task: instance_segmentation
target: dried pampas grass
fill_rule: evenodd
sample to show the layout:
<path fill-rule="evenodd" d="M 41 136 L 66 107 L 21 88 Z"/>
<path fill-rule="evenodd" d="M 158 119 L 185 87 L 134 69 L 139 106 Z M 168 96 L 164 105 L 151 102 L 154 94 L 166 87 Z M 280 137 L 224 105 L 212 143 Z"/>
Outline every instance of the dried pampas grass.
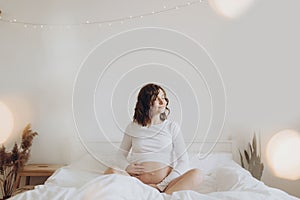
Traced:
<path fill-rule="evenodd" d="M 28 160 L 30 155 L 30 149 L 32 145 L 33 138 L 37 135 L 38 135 L 37 132 L 33 132 L 31 129 L 31 125 L 29 124 L 24 128 L 22 136 L 22 141 L 20 147 L 19 147 L 17 143 L 15 143 L 13 149 L 10 151 L 6 151 L 6 149 L 4 145 L 3 144 L 0 148 L 0 186 L 3 199 L 7 199 L 8 198 L 12 195 L 16 177 L 18 170 L 24 166 Z"/>

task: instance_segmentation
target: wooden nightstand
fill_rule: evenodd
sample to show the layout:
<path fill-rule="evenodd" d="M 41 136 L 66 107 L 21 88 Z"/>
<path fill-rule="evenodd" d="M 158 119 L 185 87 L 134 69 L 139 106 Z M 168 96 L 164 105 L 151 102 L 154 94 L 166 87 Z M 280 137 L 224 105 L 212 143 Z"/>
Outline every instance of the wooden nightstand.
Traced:
<path fill-rule="evenodd" d="M 30 164 L 26 165 L 21 169 L 18 172 L 16 177 L 16 181 L 14 186 L 14 190 L 15 190 L 19 187 L 20 183 L 21 177 L 26 177 L 26 185 L 29 185 L 30 183 L 30 177 L 36 176 L 37 177 L 48 177 L 52 175 L 56 170 L 64 166 L 65 165 L 61 165 L 43 164 Z"/>

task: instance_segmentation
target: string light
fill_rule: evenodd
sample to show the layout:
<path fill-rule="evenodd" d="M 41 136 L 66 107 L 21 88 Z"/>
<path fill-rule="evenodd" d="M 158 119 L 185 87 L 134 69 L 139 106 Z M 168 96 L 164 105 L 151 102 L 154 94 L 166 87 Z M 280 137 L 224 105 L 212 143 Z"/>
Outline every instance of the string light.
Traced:
<path fill-rule="evenodd" d="M 97 21 L 87 20 L 84 22 L 68 24 L 44 23 L 38 23 L 30 22 L 14 19 L 9 19 L 2 16 L 1 15 L 1 9 L 0 12 L 0 22 L 5 23 L 17 24 L 21 25 L 25 28 L 32 27 L 35 29 L 39 28 L 42 29 L 47 29 L 47 28 L 51 29 L 54 27 L 64 27 L 68 29 L 72 28 L 70 27 L 75 27 L 83 25 L 98 25 L 99 28 L 103 27 L 104 24 L 106 24 L 110 27 L 114 24 L 123 24 L 127 21 L 135 19 L 142 19 L 148 16 L 151 16 L 167 12 L 174 10 L 176 10 L 196 4 L 203 2 L 203 0 L 193 0 L 195 1 L 190 1 L 183 4 L 174 6 L 172 7 L 168 7 L 165 5 L 162 6 L 162 9 L 154 10 L 148 13 L 144 13 L 140 15 L 132 15 L 124 17 L 107 20 Z"/>

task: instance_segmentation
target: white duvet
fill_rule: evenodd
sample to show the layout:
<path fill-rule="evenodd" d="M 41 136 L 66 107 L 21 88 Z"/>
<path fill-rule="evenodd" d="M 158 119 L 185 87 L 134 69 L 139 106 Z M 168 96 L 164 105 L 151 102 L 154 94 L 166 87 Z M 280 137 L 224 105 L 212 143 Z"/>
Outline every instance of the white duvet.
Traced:
<path fill-rule="evenodd" d="M 25 192 L 11 198 L 11 200 L 33 200 L 37 199 L 46 200 L 91 200 L 95 199 L 100 200 L 152 200 L 177 200 L 181 199 L 194 200 L 273 200 L 299 200 L 298 198 L 291 196 L 280 190 L 268 187 L 261 182 L 253 178 L 250 173 L 231 160 L 227 154 L 215 154 L 201 161 L 194 157 L 191 158 L 191 167 L 195 167 L 199 168 L 203 171 L 204 177 L 203 185 L 199 188 L 197 192 L 193 191 L 179 191 L 169 195 L 159 192 L 155 189 L 144 184 L 136 178 L 119 175 L 101 175 L 105 167 L 98 162 L 87 156 L 77 162 L 58 170 L 48 179 L 44 185 L 36 186 L 34 190 Z"/>

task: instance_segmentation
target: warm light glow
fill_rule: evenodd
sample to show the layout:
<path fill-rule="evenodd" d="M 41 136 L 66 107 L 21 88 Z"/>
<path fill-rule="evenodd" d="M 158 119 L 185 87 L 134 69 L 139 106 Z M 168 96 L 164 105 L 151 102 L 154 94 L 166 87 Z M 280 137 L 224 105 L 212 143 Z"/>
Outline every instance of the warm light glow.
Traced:
<path fill-rule="evenodd" d="M 209 3 L 212 8 L 219 14 L 226 17 L 231 18 L 237 18 L 248 10 L 254 2 L 254 0 L 209 0 Z"/>
<path fill-rule="evenodd" d="M 300 179 L 300 155 L 299 157 L 300 149 L 300 133 L 293 130 L 283 130 L 278 133 L 272 137 L 267 146 L 267 161 L 274 174 L 279 177 L 291 180 L 296 180 Z"/>
<path fill-rule="evenodd" d="M 4 143 L 10 134 L 13 128 L 13 123 L 14 121 L 13 116 L 10 110 L 9 109 L 4 103 L 0 102 L 0 144 Z"/>

